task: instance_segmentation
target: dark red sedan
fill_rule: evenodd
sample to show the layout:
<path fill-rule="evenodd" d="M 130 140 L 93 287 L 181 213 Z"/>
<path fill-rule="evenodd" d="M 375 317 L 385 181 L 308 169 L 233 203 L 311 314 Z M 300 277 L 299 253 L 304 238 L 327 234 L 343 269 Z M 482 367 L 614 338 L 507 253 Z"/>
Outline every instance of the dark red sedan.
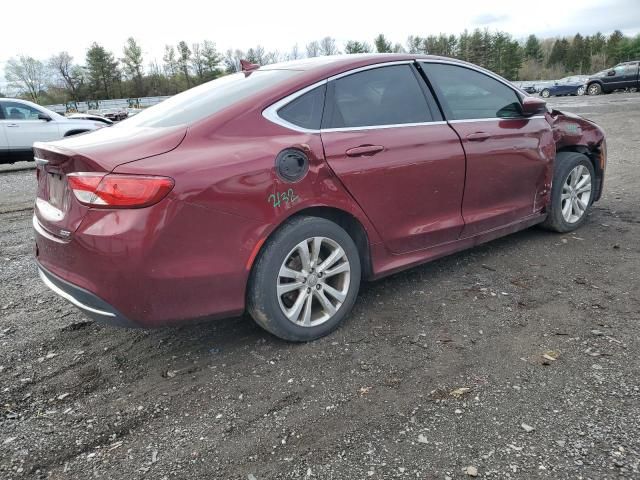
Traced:
<path fill-rule="evenodd" d="M 287 340 L 306 341 L 328 334 L 344 320 L 355 302 L 361 279 L 375 279 L 540 223 L 555 231 L 568 232 L 583 224 L 590 207 L 601 196 L 606 160 L 604 133 L 594 123 L 576 116 L 548 110 L 541 99 L 530 97 L 502 78 L 477 66 L 445 58 L 397 54 L 327 57 L 277 64 L 225 76 L 176 96 L 113 127 L 56 142 L 35 144 L 39 192 L 35 206 L 36 255 L 41 278 L 50 288 L 95 319 L 116 325 L 153 327 L 205 317 L 238 315 L 246 310 L 268 331 Z"/>

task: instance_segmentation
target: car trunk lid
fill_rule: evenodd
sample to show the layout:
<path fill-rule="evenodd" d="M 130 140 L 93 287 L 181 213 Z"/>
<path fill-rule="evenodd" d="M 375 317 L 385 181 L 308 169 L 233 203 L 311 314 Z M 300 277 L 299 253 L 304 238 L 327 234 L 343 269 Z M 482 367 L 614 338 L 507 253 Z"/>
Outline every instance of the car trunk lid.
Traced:
<path fill-rule="evenodd" d="M 49 233 L 63 240 L 68 239 L 78 227 L 89 208 L 78 202 L 68 186 L 67 175 L 78 172 L 110 172 L 118 165 L 162 154 L 174 149 L 182 142 L 187 130 L 186 126 L 181 126 L 162 128 L 127 128 L 123 126 L 116 128 L 106 128 L 87 134 L 49 143 L 35 142 L 34 147 L 38 182 L 35 215 L 40 226 Z"/>

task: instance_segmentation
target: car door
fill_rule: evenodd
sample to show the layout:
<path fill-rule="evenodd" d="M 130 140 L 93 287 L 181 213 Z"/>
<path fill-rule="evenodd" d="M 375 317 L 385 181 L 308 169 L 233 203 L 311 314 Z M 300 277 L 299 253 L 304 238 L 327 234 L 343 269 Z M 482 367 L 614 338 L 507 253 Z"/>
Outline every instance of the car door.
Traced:
<path fill-rule="evenodd" d="M 606 76 L 602 78 L 603 83 L 606 91 L 611 91 L 625 87 L 625 75 L 626 69 L 625 65 L 619 65 L 608 71 Z"/>
<path fill-rule="evenodd" d="M 461 236 L 468 237 L 508 225 L 538 213 L 542 207 L 542 199 L 550 187 L 552 164 L 555 152 L 551 128 L 543 115 L 528 118 L 521 115 L 521 99 L 516 90 L 501 80 L 474 68 L 446 63 L 420 62 L 434 89 L 450 124 L 458 134 L 465 149 L 467 162 L 464 196 L 462 210 L 465 226 Z"/>
<path fill-rule="evenodd" d="M 400 253 L 422 249 L 454 240 L 458 237 L 463 227 L 461 208 L 464 181 L 465 159 L 461 144 L 455 132 L 444 122 L 432 96 L 411 61 L 371 66 L 332 78 L 328 82 L 321 134 L 327 162 L 372 222 L 388 248 L 393 252 Z"/>
<path fill-rule="evenodd" d="M 625 71 L 624 84 L 624 88 L 636 88 L 638 85 L 638 63 L 632 63 L 626 65 Z"/>
<path fill-rule="evenodd" d="M 59 128 L 56 122 L 38 119 L 38 117 L 41 111 L 29 105 L 17 102 L 3 101 L 2 106 L 5 116 L 4 122 L 9 146 L 12 154 L 27 153 L 31 150 L 35 141 L 46 141 L 55 140 L 60 138 Z"/>

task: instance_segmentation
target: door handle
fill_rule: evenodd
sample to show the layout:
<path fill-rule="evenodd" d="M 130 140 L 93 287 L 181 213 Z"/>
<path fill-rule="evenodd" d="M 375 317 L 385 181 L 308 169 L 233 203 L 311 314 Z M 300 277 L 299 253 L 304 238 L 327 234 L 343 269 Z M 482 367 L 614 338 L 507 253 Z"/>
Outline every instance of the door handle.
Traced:
<path fill-rule="evenodd" d="M 19 125 L 15 123 L 11 123 L 6 125 L 8 127 L 19 127 Z"/>
<path fill-rule="evenodd" d="M 476 132 L 470 134 L 466 136 L 466 139 L 470 141 L 483 141 L 489 138 L 490 136 L 491 135 L 485 132 Z"/>
<path fill-rule="evenodd" d="M 349 149 L 345 152 L 347 156 L 351 157 L 364 156 L 371 156 L 384 150 L 384 146 L 378 145 L 363 145 Z"/>

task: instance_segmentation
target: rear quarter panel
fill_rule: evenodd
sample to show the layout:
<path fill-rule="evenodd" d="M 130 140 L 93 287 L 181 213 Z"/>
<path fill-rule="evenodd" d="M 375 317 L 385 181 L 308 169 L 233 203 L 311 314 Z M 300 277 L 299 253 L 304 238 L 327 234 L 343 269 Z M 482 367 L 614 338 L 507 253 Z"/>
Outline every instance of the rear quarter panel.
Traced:
<path fill-rule="evenodd" d="M 212 211 L 222 212 L 255 222 L 256 226 L 251 232 L 244 232 L 242 238 L 236 238 L 237 245 L 248 263 L 256 247 L 289 217 L 307 208 L 323 206 L 343 210 L 358 219 L 365 229 L 371 243 L 380 243 L 377 231 L 325 162 L 320 134 L 296 132 L 274 124 L 263 118 L 259 111 L 248 112 L 209 132 L 206 128 L 188 132 L 186 138 L 178 148 L 162 155 L 118 166 L 114 171 L 122 173 L 167 175 L 175 179 L 175 186 L 170 195 L 171 200 L 183 202 Z M 281 150 L 294 147 L 304 151 L 309 159 L 309 170 L 303 178 L 296 182 L 288 182 L 279 177 L 276 171 L 275 158 Z M 198 224 L 198 235 L 219 236 L 218 226 L 213 224 Z M 247 272 L 250 265 L 242 265 Z M 225 232 L 233 236 L 236 232 Z"/>

